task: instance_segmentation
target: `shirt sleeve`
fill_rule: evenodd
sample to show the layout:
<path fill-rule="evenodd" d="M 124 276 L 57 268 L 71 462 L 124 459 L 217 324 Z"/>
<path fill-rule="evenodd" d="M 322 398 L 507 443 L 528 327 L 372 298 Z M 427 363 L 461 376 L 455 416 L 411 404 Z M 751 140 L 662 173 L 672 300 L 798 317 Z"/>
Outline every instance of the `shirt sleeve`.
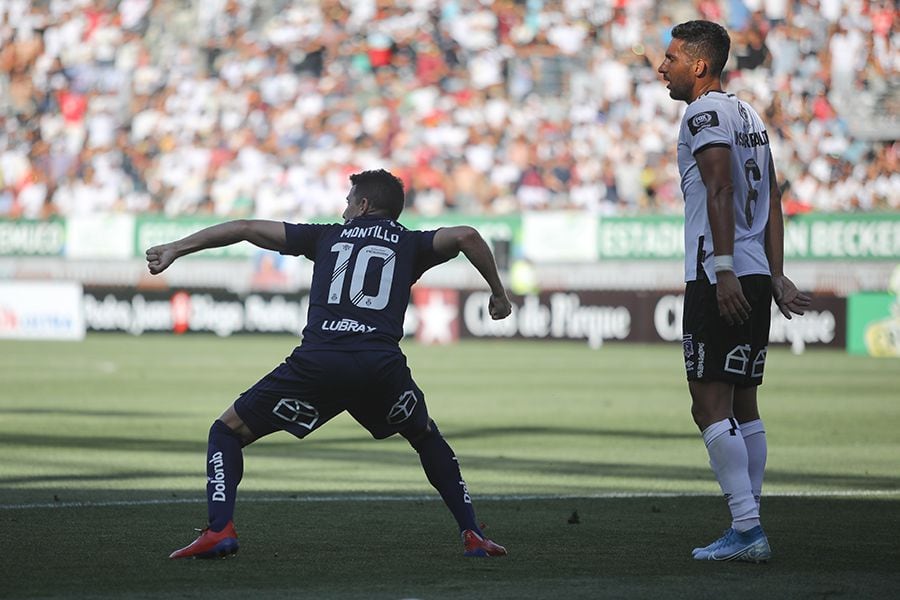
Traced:
<path fill-rule="evenodd" d="M 444 257 L 438 254 L 434 249 L 433 240 L 437 230 L 417 232 L 418 236 L 417 245 L 417 259 L 414 268 L 413 281 L 417 281 L 426 270 L 443 263 L 449 261 L 451 257 Z"/>
<path fill-rule="evenodd" d="M 695 155 L 702 150 L 712 146 L 732 147 L 732 137 L 729 131 L 725 115 L 716 110 L 714 106 L 705 103 L 695 102 L 688 110 L 685 115 L 685 120 L 687 127 L 687 141 L 692 154 Z"/>
<path fill-rule="evenodd" d="M 311 260 L 315 260 L 316 245 L 321 236 L 332 226 L 330 225 L 312 224 L 294 224 L 285 222 L 286 249 L 280 254 L 296 256 L 304 256 Z"/>

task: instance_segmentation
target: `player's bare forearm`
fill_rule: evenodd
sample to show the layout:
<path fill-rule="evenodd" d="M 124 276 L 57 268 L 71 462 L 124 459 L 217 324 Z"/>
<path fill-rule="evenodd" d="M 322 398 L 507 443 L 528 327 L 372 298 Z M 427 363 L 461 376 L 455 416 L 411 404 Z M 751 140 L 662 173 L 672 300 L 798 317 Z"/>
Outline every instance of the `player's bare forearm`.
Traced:
<path fill-rule="evenodd" d="M 467 226 L 441 228 L 435 235 L 433 243 L 436 251 L 440 254 L 446 256 L 456 256 L 461 251 L 473 266 L 477 269 L 491 289 L 491 298 L 489 302 L 489 311 L 493 319 L 503 319 L 511 313 L 511 305 L 500 277 L 493 254 L 485 241 L 474 228 Z"/>
<path fill-rule="evenodd" d="M 243 241 L 248 241 L 261 248 L 279 251 L 285 249 L 286 239 L 283 222 L 256 220 L 235 220 L 211 226 L 179 240 L 152 247 L 146 251 L 146 258 L 150 272 L 154 274 L 161 273 L 178 258 L 201 250 L 231 245 Z"/>
<path fill-rule="evenodd" d="M 784 251 L 783 247 L 784 229 L 783 212 L 781 202 L 781 192 L 778 186 L 773 160 L 770 155 L 769 167 L 770 189 L 770 204 L 765 236 L 765 249 L 772 277 L 772 290 L 774 299 L 781 313 L 788 319 L 792 319 L 792 314 L 803 315 L 811 302 L 811 297 L 799 291 L 791 280 L 785 276 L 783 265 Z"/>
<path fill-rule="evenodd" d="M 778 185 L 773 160 L 770 155 L 769 168 L 770 190 L 770 204 L 767 225 L 765 235 L 765 249 L 772 277 L 783 275 L 783 260 L 784 252 L 783 247 L 784 233 L 783 214 L 781 200 L 781 192 Z"/>

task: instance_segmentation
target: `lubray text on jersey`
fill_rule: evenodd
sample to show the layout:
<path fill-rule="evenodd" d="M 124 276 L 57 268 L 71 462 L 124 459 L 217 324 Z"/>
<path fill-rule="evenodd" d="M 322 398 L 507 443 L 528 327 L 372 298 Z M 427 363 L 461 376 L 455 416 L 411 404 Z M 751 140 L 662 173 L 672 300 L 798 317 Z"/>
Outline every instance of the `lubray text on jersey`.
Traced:
<path fill-rule="evenodd" d="M 434 231 L 425 232 L 409 230 L 392 220 L 374 217 L 358 217 L 342 225 L 313 225 L 285 223 L 287 246 L 285 254 L 305 256 L 314 262 L 307 324 L 303 331 L 301 350 L 324 349 L 351 351 L 397 349 L 403 330 L 403 322 L 410 296 L 410 288 L 426 270 L 447 260 L 435 254 L 433 247 Z"/>
<path fill-rule="evenodd" d="M 769 137 L 762 121 L 753 108 L 733 95 L 720 92 L 709 92 L 687 106 L 680 128 L 677 155 L 685 206 L 685 281 L 697 280 L 698 257 L 709 280 L 714 283 L 716 279 L 713 264 L 713 240 L 707 212 L 707 190 L 702 180 L 695 156 L 699 151 L 716 146 L 730 148 L 735 221 L 734 262 L 736 275 L 769 274 L 768 262 L 764 250 L 764 239 L 769 210 L 770 182 L 769 166 L 770 158 Z"/>

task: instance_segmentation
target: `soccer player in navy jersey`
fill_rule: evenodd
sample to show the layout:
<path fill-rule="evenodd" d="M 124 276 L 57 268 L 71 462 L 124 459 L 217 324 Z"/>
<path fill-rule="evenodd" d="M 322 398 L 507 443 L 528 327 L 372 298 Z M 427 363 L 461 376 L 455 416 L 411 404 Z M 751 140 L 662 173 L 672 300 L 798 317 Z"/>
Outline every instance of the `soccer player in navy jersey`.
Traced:
<path fill-rule="evenodd" d="M 734 560 L 758 562 L 770 559 L 771 548 L 760 523 L 759 504 L 767 453 L 766 435 L 757 405 L 757 389 L 762 382 L 768 344 L 772 298 L 786 318 L 803 313 L 810 302 L 783 273 L 783 216 L 768 135 L 760 117 L 750 105 L 722 89 L 721 74 L 728 58 L 730 39 L 723 26 L 707 21 L 690 21 L 673 27 L 672 39 L 659 68 L 673 99 L 688 103 L 678 136 L 677 157 L 685 206 L 686 285 L 683 322 L 683 347 L 694 420 L 701 432 L 714 473 L 727 500 L 733 521 L 722 537 L 692 553 L 695 560 Z"/>
<path fill-rule="evenodd" d="M 286 360 L 246 391 L 213 423 L 209 431 L 207 461 L 208 526 L 193 543 L 172 553 L 169 558 L 213 558 L 235 553 L 239 545 L 233 522 L 236 491 L 243 472 L 242 448 L 275 431 L 286 430 L 301 439 L 345 410 L 378 440 L 399 432 L 418 453 L 428 481 L 435 487 L 458 523 L 466 556 L 501 556 L 507 553 L 503 547 L 484 537 L 478 526 L 471 500 L 454 453 L 427 412 L 424 394 L 414 381 L 399 345 L 411 287 L 425 271 L 462 253 L 484 277 L 491 290 L 488 309 L 492 319 L 504 319 L 512 310 L 489 247 L 476 230 L 465 225 L 431 231 L 408 230 L 396 221 L 405 205 L 402 182 L 384 169 L 353 174 L 342 224 L 295 224 L 258 220 L 238 220 L 215 225 L 177 241 L 147 249 L 146 257 L 151 274 L 160 274 L 179 257 L 205 249 L 248 241 L 259 247 L 309 259 L 314 262 L 307 323 L 300 344 Z"/>

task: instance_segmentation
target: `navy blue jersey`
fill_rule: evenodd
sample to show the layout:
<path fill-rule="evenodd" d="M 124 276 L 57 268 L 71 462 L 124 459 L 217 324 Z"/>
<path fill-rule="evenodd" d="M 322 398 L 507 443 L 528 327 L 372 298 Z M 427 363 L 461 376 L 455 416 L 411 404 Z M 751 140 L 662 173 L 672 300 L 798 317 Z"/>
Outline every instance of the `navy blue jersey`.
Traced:
<path fill-rule="evenodd" d="M 410 288 L 427 269 L 449 260 L 436 254 L 433 248 L 434 231 L 411 231 L 392 220 L 380 217 L 359 216 L 342 225 L 284 224 L 287 242 L 284 254 L 306 257 L 314 262 L 307 323 L 303 331 L 301 350 L 322 349 L 353 351 L 376 349 L 399 348 L 399 341 L 403 334 L 403 322 L 410 296 Z"/>

